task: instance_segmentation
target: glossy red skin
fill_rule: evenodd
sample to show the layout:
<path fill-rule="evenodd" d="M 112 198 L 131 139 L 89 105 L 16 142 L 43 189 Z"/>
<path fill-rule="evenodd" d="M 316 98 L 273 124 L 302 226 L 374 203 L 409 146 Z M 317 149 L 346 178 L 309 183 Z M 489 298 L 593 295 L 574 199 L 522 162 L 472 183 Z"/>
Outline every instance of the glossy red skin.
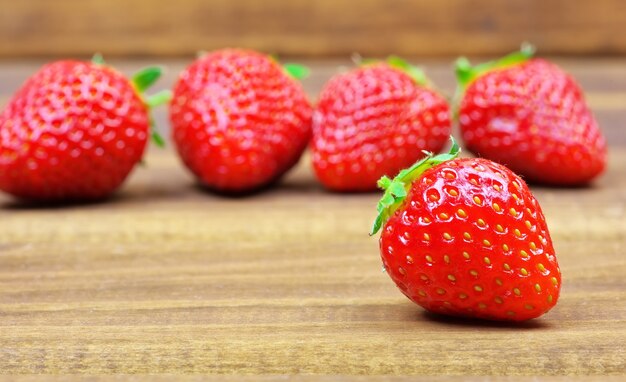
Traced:
<path fill-rule="evenodd" d="M 174 140 L 179 154 L 187 167 L 209 188 L 220 191 L 238 193 L 256 190 L 276 180 L 297 163 L 310 138 L 312 109 L 300 84 L 286 74 L 280 65 L 266 55 L 246 50 L 226 49 L 217 51 L 198 59 L 182 72 L 175 86 L 170 111 Z"/>
<path fill-rule="evenodd" d="M 552 308 L 558 300 L 561 283 L 561 276 L 554 250 L 545 220 L 539 205 L 522 180 L 504 166 L 480 158 L 476 159 L 458 159 L 441 164 L 424 172 L 422 177 L 413 182 L 409 194 L 401 206 L 384 226 L 380 241 L 381 255 L 386 271 L 404 294 L 410 299 L 426 309 L 440 314 L 498 320 L 522 321 L 540 316 Z M 518 288 L 520 293 L 516 295 L 514 288 Z M 503 229 L 498 233 L 498 223 Z M 473 198 L 478 196 L 480 205 Z M 520 234 L 519 238 L 515 233 L 516 228 Z M 478 285 L 483 291 L 475 290 Z M 523 250 L 528 256 L 523 258 Z M 538 283 L 540 290 L 535 289 Z"/>
<path fill-rule="evenodd" d="M 468 86 L 460 106 L 459 119 L 463 139 L 467 148 L 478 155 L 506 165 L 530 182 L 564 186 L 586 184 L 604 171 L 606 164 L 606 143 L 592 113 L 587 106 L 582 92 L 575 80 L 555 65 L 540 59 L 534 59 L 522 64 L 491 72 L 481 76 Z"/>
<path fill-rule="evenodd" d="M 108 67 L 85 62 L 67 61 L 58 61 L 45 66 L 28 79 L 22 87 L 14 94 L 0 115 L 0 189 L 20 198 L 44 201 L 66 201 L 99 199 L 109 195 L 120 186 L 134 166 L 142 157 L 148 136 L 149 124 L 148 110 L 131 84 L 122 74 Z"/>
<path fill-rule="evenodd" d="M 371 191 L 377 189 L 377 182 L 384 174 L 392 178 L 402 169 L 411 165 L 424 155 L 422 150 L 439 152 L 447 142 L 451 129 L 449 106 L 443 97 L 431 90 L 418 85 L 405 73 L 386 64 L 377 64 L 360 68 L 336 76 L 329 81 L 321 93 L 313 118 L 313 137 L 311 145 L 315 173 L 322 184 L 330 190 L 348 192 Z"/>

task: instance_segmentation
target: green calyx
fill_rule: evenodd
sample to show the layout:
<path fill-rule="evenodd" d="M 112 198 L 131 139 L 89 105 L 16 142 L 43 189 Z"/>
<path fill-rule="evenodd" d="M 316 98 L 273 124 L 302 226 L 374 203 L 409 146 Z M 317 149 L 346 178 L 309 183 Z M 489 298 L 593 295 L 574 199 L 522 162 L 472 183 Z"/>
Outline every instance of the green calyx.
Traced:
<path fill-rule="evenodd" d="M 161 76 L 164 70 L 160 67 L 154 66 L 145 68 L 134 74 L 131 80 L 131 82 L 137 91 L 141 96 L 143 101 L 150 110 L 150 111 L 154 108 L 167 103 L 171 100 L 172 94 L 170 90 L 163 90 L 151 95 L 144 94 Z M 155 123 L 153 118 L 150 117 L 151 134 L 152 140 L 158 147 L 164 147 L 165 143 L 164 138 L 157 132 Z"/>
<path fill-rule="evenodd" d="M 459 83 L 459 87 L 463 90 L 476 79 L 486 73 L 494 70 L 503 69 L 526 62 L 534 56 L 535 48 L 531 44 L 524 43 L 519 51 L 510 54 L 497 60 L 487 62 L 473 66 L 467 58 L 461 57 L 455 62 L 455 71 Z"/>
<path fill-rule="evenodd" d="M 352 55 L 352 61 L 359 66 L 366 66 L 384 63 L 392 67 L 402 71 L 411 77 L 416 84 L 426 87 L 432 87 L 432 83 L 421 68 L 410 64 L 409 62 L 402 58 L 394 55 L 388 56 L 386 60 L 364 58 L 357 54 Z"/>
<path fill-rule="evenodd" d="M 282 66 L 286 73 L 293 78 L 297 80 L 301 80 L 308 77 L 310 74 L 310 69 L 306 66 L 294 63 L 286 63 L 282 65 Z"/>
<path fill-rule="evenodd" d="M 427 170 L 439 164 L 456 158 L 460 152 L 460 148 L 452 136 L 451 139 L 452 145 L 449 152 L 444 154 L 435 155 L 427 152 L 425 157 L 414 164 L 410 167 L 401 171 L 395 178 L 391 179 L 384 175 L 378 182 L 378 186 L 385 191 L 383 196 L 378 203 L 377 208 L 378 214 L 371 230 L 370 235 L 376 234 L 387 220 L 391 217 L 404 201 L 413 182 L 417 179 Z"/>

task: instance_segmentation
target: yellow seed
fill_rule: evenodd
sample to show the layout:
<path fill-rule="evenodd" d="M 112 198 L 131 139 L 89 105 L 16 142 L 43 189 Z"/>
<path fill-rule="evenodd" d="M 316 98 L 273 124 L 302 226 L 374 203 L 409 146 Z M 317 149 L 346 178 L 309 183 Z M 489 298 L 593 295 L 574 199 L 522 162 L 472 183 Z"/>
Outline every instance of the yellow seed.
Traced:
<path fill-rule="evenodd" d="M 541 263 L 540 262 L 537 266 L 538 270 L 543 273 L 546 270 L 543 264 Z"/>
<path fill-rule="evenodd" d="M 478 185 L 478 183 L 476 179 L 472 178 L 471 180 L 470 178 L 470 183 L 472 183 L 474 185 Z"/>
<path fill-rule="evenodd" d="M 431 219 L 427 217 L 424 217 L 423 220 L 425 223 L 430 223 L 431 221 Z"/>
<path fill-rule="evenodd" d="M 530 310 L 534 309 L 534 308 L 533 306 L 529 304 L 525 304 L 525 309 Z"/>
<path fill-rule="evenodd" d="M 463 218 L 467 217 L 467 216 L 466 212 L 462 209 L 458 209 L 457 213 L 459 217 Z"/>
<path fill-rule="evenodd" d="M 444 255 L 444 257 L 443 258 L 445 263 L 449 264 L 450 262 L 450 257 L 448 255 Z"/>
<path fill-rule="evenodd" d="M 451 306 L 451 303 L 449 301 L 445 301 L 442 303 L 446 306 Z"/>
<path fill-rule="evenodd" d="M 553 297 L 552 295 L 548 295 L 547 301 L 550 303 L 553 301 Z"/>
<path fill-rule="evenodd" d="M 488 257 L 484 257 L 484 259 L 483 259 L 486 264 L 489 265 L 491 264 L 490 259 Z"/>
<path fill-rule="evenodd" d="M 445 290 L 441 288 L 437 288 L 436 293 L 440 295 L 441 295 L 445 294 Z"/>
<path fill-rule="evenodd" d="M 515 312 L 511 311 L 507 311 L 506 314 L 510 316 L 514 316 L 515 314 Z"/>
<path fill-rule="evenodd" d="M 511 194 L 513 198 L 517 201 L 519 201 L 519 196 L 517 194 L 513 193 L 514 194 Z"/>
<path fill-rule="evenodd" d="M 526 220 L 525 223 L 526 226 L 529 230 L 532 226 L 532 225 L 530 221 Z"/>
<path fill-rule="evenodd" d="M 408 255 L 407 254 L 406 259 L 407 263 L 409 264 L 413 264 L 414 261 L 412 256 Z"/>
<path fill-rule="evenodd" d="M 483 245 L 487 247 L 491 246 L 491 244 L 488 240 L 484 239 L 483 241 Z"/>
<path fill-rule="evenodd" d="M 422 274 L 420 277 L 421 280 L 426 281 L 430 279 L 425 275 Z"/>
<path fill-rule="evenodd" d="M 476 285 L 475 287 L 474 285 L 474 290 L 478 292 L 482 292 L 483 290 L 481 286 Z"/>
<path fill-rule="evenodd" d="M 447 220 L 449 217 L 449 215 L 445 213 L 440 213 L 439 215 L 440 219 L 445 220 Z"/>
<path fill-rule="evenodd" d="M 502 280 L 498 278 L 496 278 L 495 281 L 497 285 L 502 286 L 503 284 Z"/>
<path fill-rule="evenodd" d="M 499 304 L 502 304 L 503 302 L 502 298 L 498 296 L 494 298 L 495 302 Z"/>
<path fill-rule="evenodd" d="M 519 296 L 521 295 L 521 291 L 517 288 L 514 288 L 513 291 L 515 295 Z"/>
<path fill-rule="evenodd" d="M 437 201 L 439 198 L 440 197 L 436 194 L 431 194 L 429 197 L 430 200 L 433 201 Z"/>
<path fill-rule="evenodd" d="M 459 296 L 460 299 L 465 299 L 469 296 L 468 295 L 464 293 L 460 293 Z"/>
<path fill-rule="evenodd" d="M 399 267 L 398 270 L 401 275 L 406 275 L 406 271 L 403 269 L 405 268 Z"/>
<path fill-rule="evenodd" d="M 478 276 L 478 272 L 475 270 L 470 270 L 469 272 L 471 275 L 475 277 Z"/>
<path fill-rule="evenodd" d="M 470 257 L 469 253 L 465 251 L 464 250 L 463 254 L 462 254 L 465 259 L 469 259 Z"/>
<path fill-rule="evenodd" d="M 511 270 L 510 266 L 506 263 L 505 262 L 503 266 L 506 271 L 510 271 Z"/>
<path fill-rule="evenodd" d="M 471 235 L 467 232 L 465 232 L 464 235 L 463 235 L 466 240 L 470 240 L 471 239 Z"/>
<path fill-rule="evenodd" d="M 458 192 L 454 189 L 449 189 L 448 192 L 448 194 L 455 197 L 458 196 Z"/>
<path fill-rule="evenodd" d="M 450 234 L 446 232 L 446 233 L 443 234 L 444 239 L 449 240 L 453 239 L 452 238 Z"/>
<path fill-rule="evenodd" d="M 496 231 L 502 233 L 500 232 L 504 232 L 504 231 L 503 227 L 499 224 L 497 224 L 496 227 Z"/>
<path fill-rule="evenodd" d="M 558 279 L 557 281 L 556 277 L 552 277 L 551 280 L 551 281 L 553 285 L 557 285 L 558 283 Z"/>
<path fill-rule="evenodd" d="M 420 296 L 425 297 L 426 295 L 426 293 L 424 291 L 420 290 L 419 289 L 418 293 Z"/>
<path fill-rule="evenodd" d="M 517 237 L 521 237 L 521 231 L 520 233 L 519 229 L 515 229 L 514 232 L 514 233 Z"/>
<path fill-rule="evenodd" d="M 517 216 L 517 212 L 514 208 L 510 208 L 509 212 L 510 214 L 511 215 L 515 217 Z"/>
<path fill-rule="evenodd" d="M 493 209 L 497 212 L 500 212 L 501 210 L 500 206 L 496 203 L 493 203 L 492 205 Z"/>
<path fill-rule="evenodd" d="M 426 255 L 425 258 L 427 262 L 432 263 L 432 261 L 433 261 L 431 256 L 430 255 Z"/>
<path fill-rule="evenodd" d="M 484 227 L 486 224 L 484 220 L 479 218 L 477 221 L 477 223 L 480 227 Z"/>
<path fill-rule="evenodd" d="M 484 309 L 486 308 L 486 304 L 482 303 L 478 303 L 480 304 L 478 305 L 480 309 Z"/>
<path fill-rule="evenodd" d="M 424 233 L 423 238 L 424 236 L 424 240 L 429 241 L 430 239 L 430 235 L 428 233 Z"/>
<path fill-rule="evenodd" d="M 520 271 L 522 275 L 526 276 L 528 275 L 528 271 L 524 268 L 521 268 Z"/>
<path fill-rule="evenodd" d="M 529 257 L 528 253 L 524 250 L 520 250 L 520 256 L 523 258 L 527 258 Z"/>
<path fill-rule="evenodd" d="M 447 276 L 450 281 L 456 281 L 456 280 L 455 276 L 454 276 L 450 274 Z"/>
<path fill-rule="evenodd" d="M 520 190 L 520 186 L 517 182 L 513 182 L 514 187 L 519 191 Z"/>
<path fill-rule="evenodd" d="M 474 202 L 478 205 L 482 205 L 482 201 L 478 196 L 474 196 L 473 199 Z"/>
<path fill-rule="evenodd" d="M 509 248 L 507 244 L 503 244 L 502 247 L 503 250 L 505 251 L 509 251 Z"/>
<path fill-rule="evenodd" d="M 541 292 L 541 288 L 539 284 L 535 284 L 535 289 L 537 292 Z"/>
<path fill-rule="evenodd" d="M 530 249 L 534 251 L 535 250 L 537 249 L 536 244 L 534 242 L 530 242 L 529 245 Z"/>
<path fill-rule="evenodd" d="M 499 185 L 495 184 L 494 183 L 493 188 L 497 191 L 501 191 L 501 187 Z"/>

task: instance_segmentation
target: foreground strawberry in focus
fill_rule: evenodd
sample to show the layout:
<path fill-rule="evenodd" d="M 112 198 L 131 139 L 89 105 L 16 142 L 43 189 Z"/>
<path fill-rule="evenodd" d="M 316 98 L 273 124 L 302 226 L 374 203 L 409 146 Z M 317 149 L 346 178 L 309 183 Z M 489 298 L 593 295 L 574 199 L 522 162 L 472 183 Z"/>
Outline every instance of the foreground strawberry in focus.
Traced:
<path fill-rule="evenodd" d="M 59 61 L 46 65 L 26 81 L 10 100 L 0 115 L 0 189 L 20 198 L 41 201 L 70 201 L 99 199 L 109 195 L 118 188 L 142 156 L 150 128 L 149 108 L 167 100 L 167 94 L 161 93 L 152 98 L 144 99 L 142 93 L 160 76 L 161 70 L 157 68 L 147 68 L 136 75 L 132 82 L 96 57 L 95 62 Z"/>
<path fill-rule="evenodd" d="M 432 312 L 448 315 L 472 317 L 493 320 L 522 321 L 540 316 L 552 308 L 559 298 L 561 275 L 546 223 L 539 205 L 523 181 L 506 167 L 484 159 L 455 159 L 459 150 L 454 142 L 450 153 L 425 158 L 393 179 L 383 178 L 379 183 L 386 191 L 378 206 L 379 215 L 371 233 L 381 230 L 380 247 L 384 268 L 402 292 L 411 300 Z"/>
<path fill-rule="evenodd" d="M 427 81 L 419 70 L 398 58 L 392 57 L 386 62 L 372 63 L 336 76 L 329 81 L 321 93 L 313 118 L 313 137 L 311 146 L 315 173 L 322 184 L 328 189 L 347 192 L 376 190 L 376 181 L 383 175 L 393 176 L 423 156 L 422 150 L 438 152 L 443 148 L 451 130 L 450 112 L 446 99 L 427 86 Z"/>
<path fill-rule="evenodd" d="M 585 184 L 600 174 L 606 166 L 606 143 L 592 113 L 587 106 L 582 91 L 575 80 L 555 65 L 545 60 L 532 58 L 533 50 L 527 46 L 520 52 L 514 53 L 500 60 L 471 67 L 466 59 L 460 59 L 457 63 L 457 74 L 463 95 L 459 110 L 459 120 L 463 138 L 468 149 L 480 156 L 502 163 L 531 182 L 564 186 Z"/>
<path fill-rule="evenodd" d="M 184 163 L 208 188 L 225 193 L 240 193 L 254 191 L 275 181 L 296 164 L 307 145 L 311 134 L 311 107 L 302 88 L 295 78 L 300 75 L 291 67 L 283 68 L 269 56 L 249 50 L 225 49 L 210 53 L 198 59 L 182 72 L 174 88 L 174 94 L 170 107 L 170 115 L 173 131 L 173 139 Z"/>

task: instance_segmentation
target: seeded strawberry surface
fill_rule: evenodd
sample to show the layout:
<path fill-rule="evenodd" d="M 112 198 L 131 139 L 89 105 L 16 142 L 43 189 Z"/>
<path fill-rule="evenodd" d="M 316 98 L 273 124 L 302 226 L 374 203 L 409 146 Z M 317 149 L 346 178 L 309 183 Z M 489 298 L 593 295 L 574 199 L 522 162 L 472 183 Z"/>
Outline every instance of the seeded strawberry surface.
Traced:
<path fill-rule="evenodd" d="M 0 115 L 0 189 L 22 198 L 44 200 L 97 199 L 108 195 L 119 186 L 142 156 L 148 135 L 149 125 L 148 109 L 137 92 L 123 75 L 106 66 L 74 61 L 59 61 L 45 66 L 28 80 L 14 95 Z"/>
<path fill-rule="evenodd" d="M 487 319 L 520 321 L 541 316 L 555 305 L 559 296 L 561 277 L 550 236 L 540 207 L 522 180 L 505 167 L 483 159 L 455 159 L 426 170 L 411 186 L 406 199 L 384 225 L 380 240 L 381 255 L 386 271 L 406 296 L 429 311 L 442 314 L 474 317 Z"/>
<path fill-rule="evenodd" d="M 311 133 L 311 107 L 301 86 L 293 79 L 273 60 L 267 56 L 251 51 L 231 49 L 226 49 L 208 54 L 192 63 L 180 76 L 176 84 L 170 110 L 174 141 L 182 159 L 189 169 L 209 188 L 227 192 L 245 192 L 265 186 L 280 177 L 297 162 L 309 141 Z"/>
<path fill-rule="evenodd" d="M 332 78 L 322 91 L 314 114 L 312 148 L 314 170 L 321 183 L 327 188 L 338 191 L 368 191 L 376 189 L 376 182 L 383 175 L 393 176 L 423 156 L 422 150 L 437 152 L 443 148 L 451 129 L 449 108 L 445 99 L 435 92 L 419 85 L 407 74 L 386 64 L 376 64 L 363 67 Z"/>
<path fill-rule="evenodd" d="M 459 120 L 463 138 L 468 149 L 477 154 L 505 165 L 531 182 L 560 185 L 574 185 L 588 182 L 601 173 L 606 165 L 606 143 L 592 113 L 586 104 L 582 91 L 574 80 L 554 64 L 540 59 L 534 59 L 506 68 L 488 72 L 479 77 L 468 86 L 460 106 Z"/>

